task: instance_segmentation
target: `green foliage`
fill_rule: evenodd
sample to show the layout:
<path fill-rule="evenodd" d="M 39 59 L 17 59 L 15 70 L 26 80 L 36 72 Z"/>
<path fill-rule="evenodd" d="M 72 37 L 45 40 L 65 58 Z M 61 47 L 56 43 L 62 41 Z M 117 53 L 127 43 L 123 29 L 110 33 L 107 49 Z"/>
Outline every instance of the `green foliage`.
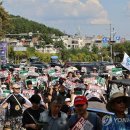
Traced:
<path fill-rule="evenodd" d="M 91 54 L 91 61 L 97 61 L 99 59 L 97 54 Z"/>
<path fill-rule="evenodd" d="M 41 32 L 39 33 L 43 34 L 43 36 L 47 34 L 54 34 L 58 36 L 64 35 L 63 34 L 63 33 L 57 29 L 52 28 L 48 27 L 43 24 L 35 22 L 31 20 L 26 19 L 20 16 L 16 16 L 10 15 L 11 19 L 11 21 L 13 28 L 9 29 L 8 33 L 18 34 L 21 33 L 27 33 L 31 32 L 34 33 Z"/>
<path fill-rule="evenodd" d="M 69 59 L 69 55 L 70 57 L 69 51 L 66 49 L 61 49 L 60 52 L 60 58 L 64 61 L 70 60 Z"/>
<path fill-rule="evenodd" d="M 42 38 L 45 42 L 45 44 L 52 44 L 53 42 L 51 38 L 48 34 L 44 34 L 43 36 L 42 34 Z"/>
<path fill-rule="evenodd" d="M 28 46 L 27 51 L 26 53 L 28 58 L 34 56 L 35 52 L 35 48 L 33 47 L 29 47 Z"/>
<path fill-rule="evenodd" d="M 9 15 L 0 4 L 0 39 L 5 36 L 6 33 L 11 26 L 10 25 L 10 21 L 9 23 L 10 20 Z"/>
<path fill-rule="evenodd" d="M 98 47 L 94 44 L 92 48 L 92 52 L 96 54 L 100 51 L 99 50 Z"/>
<path fill-rule="evenodd" d="M 65 47 L 63 41 L 55 41 L 54 43 L 54 47 L 57 48 L 61 49 L 65 49 Z"/>

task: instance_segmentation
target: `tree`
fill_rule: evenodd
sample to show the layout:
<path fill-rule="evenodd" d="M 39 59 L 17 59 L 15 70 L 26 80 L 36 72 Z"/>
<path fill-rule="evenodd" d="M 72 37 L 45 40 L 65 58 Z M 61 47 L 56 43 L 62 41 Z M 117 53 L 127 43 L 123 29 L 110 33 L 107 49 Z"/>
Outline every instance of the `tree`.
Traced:
<path fill-rule="evenodd" d="M 48 34 L 43 34 L 42 38 L 45 42 L 45 44 L 52 44 L 53 42 L 51 38 Z"/>
<path fill-rule="evenodd" d="M 60 53 L 61 60 L 65 61 L 69 60 L 70 56 L 69 51 L 66 49 L 62 49 L 61 48 Z"/>
<path fill-rule="evenodd" d="M 57 48 L 61 49 L 65 49 L 65 47 L 63 41 L 59 40 L 61 41 L 55 41 L 54 43 L 54 47 Z"/>
<path fill-rule="evenodd" d="M 10 27 L 10 19 L 9 15 L 4 9 L 1 4 L 0 7 L 0 39 L 3 38 Z"/>
<path fill-rule="evenodd" d="M 96 54 L 97 54 L 99 50 L 97 46 L 94 44 L 92 48 L 92 52 Z"/>

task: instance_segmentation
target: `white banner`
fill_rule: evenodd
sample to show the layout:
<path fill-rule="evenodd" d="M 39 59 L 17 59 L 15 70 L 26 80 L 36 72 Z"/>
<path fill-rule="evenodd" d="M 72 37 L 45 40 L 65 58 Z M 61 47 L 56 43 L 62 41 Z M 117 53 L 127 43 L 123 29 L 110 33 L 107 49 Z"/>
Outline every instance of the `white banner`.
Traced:
<path fill-rule="evenodd" d="M 130 70 L 130 57 L 125 53 L 124 52 L 124 57 L 122 63 L 121 63 L 123 67 L 124 67 L 129 70 Z"/>

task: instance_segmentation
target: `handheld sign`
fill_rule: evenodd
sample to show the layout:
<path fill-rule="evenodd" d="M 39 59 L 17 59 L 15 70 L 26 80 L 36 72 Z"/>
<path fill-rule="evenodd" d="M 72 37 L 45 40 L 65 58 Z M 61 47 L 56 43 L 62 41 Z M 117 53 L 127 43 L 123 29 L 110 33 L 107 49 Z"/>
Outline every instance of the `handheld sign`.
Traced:
<path fill-rule="evenodd" d="M 73 128 L 70 129 L 73 130 L 82 130 L 83 127 L 85 127 L 85 130 L 92 130 L 93 129 L 93 125 L 87 120 L 85 120 L 82 116 L 76 123 L 73 127 Z"/>

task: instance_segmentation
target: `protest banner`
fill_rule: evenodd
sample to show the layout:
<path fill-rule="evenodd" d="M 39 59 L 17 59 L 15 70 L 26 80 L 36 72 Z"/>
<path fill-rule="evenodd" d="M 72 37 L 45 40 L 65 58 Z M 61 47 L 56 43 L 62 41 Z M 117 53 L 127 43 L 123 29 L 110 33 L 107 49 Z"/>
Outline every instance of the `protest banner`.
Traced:
<path fill-rule="evenodd" d="M 22 93 L 28 100 L 34 93 L 34 90 L 30 90 L 24 89 Z"/>
<path fill-rule="evenodd" d="M 122 70 L 122 68 L 112 68 L 112 75 L 115 76 L 120 76 L 118 75 L 122 76 L 123 75 Z"/>
<path fill-rule="evenodd" d="M 84 78 L 83 80 L 84 84 L 95 84 L 96 82 L 96 78 L 94 77 L 90 78 Z"/>
<path fill-rule="evenodd" d="M 85 130 L 92 130 L 93 129 L 93 125 L 87 120 L 85 120 L 82 116 L 71 129 L 72 130 L 84 130 L 83 127 L 85 127 Z"/>

